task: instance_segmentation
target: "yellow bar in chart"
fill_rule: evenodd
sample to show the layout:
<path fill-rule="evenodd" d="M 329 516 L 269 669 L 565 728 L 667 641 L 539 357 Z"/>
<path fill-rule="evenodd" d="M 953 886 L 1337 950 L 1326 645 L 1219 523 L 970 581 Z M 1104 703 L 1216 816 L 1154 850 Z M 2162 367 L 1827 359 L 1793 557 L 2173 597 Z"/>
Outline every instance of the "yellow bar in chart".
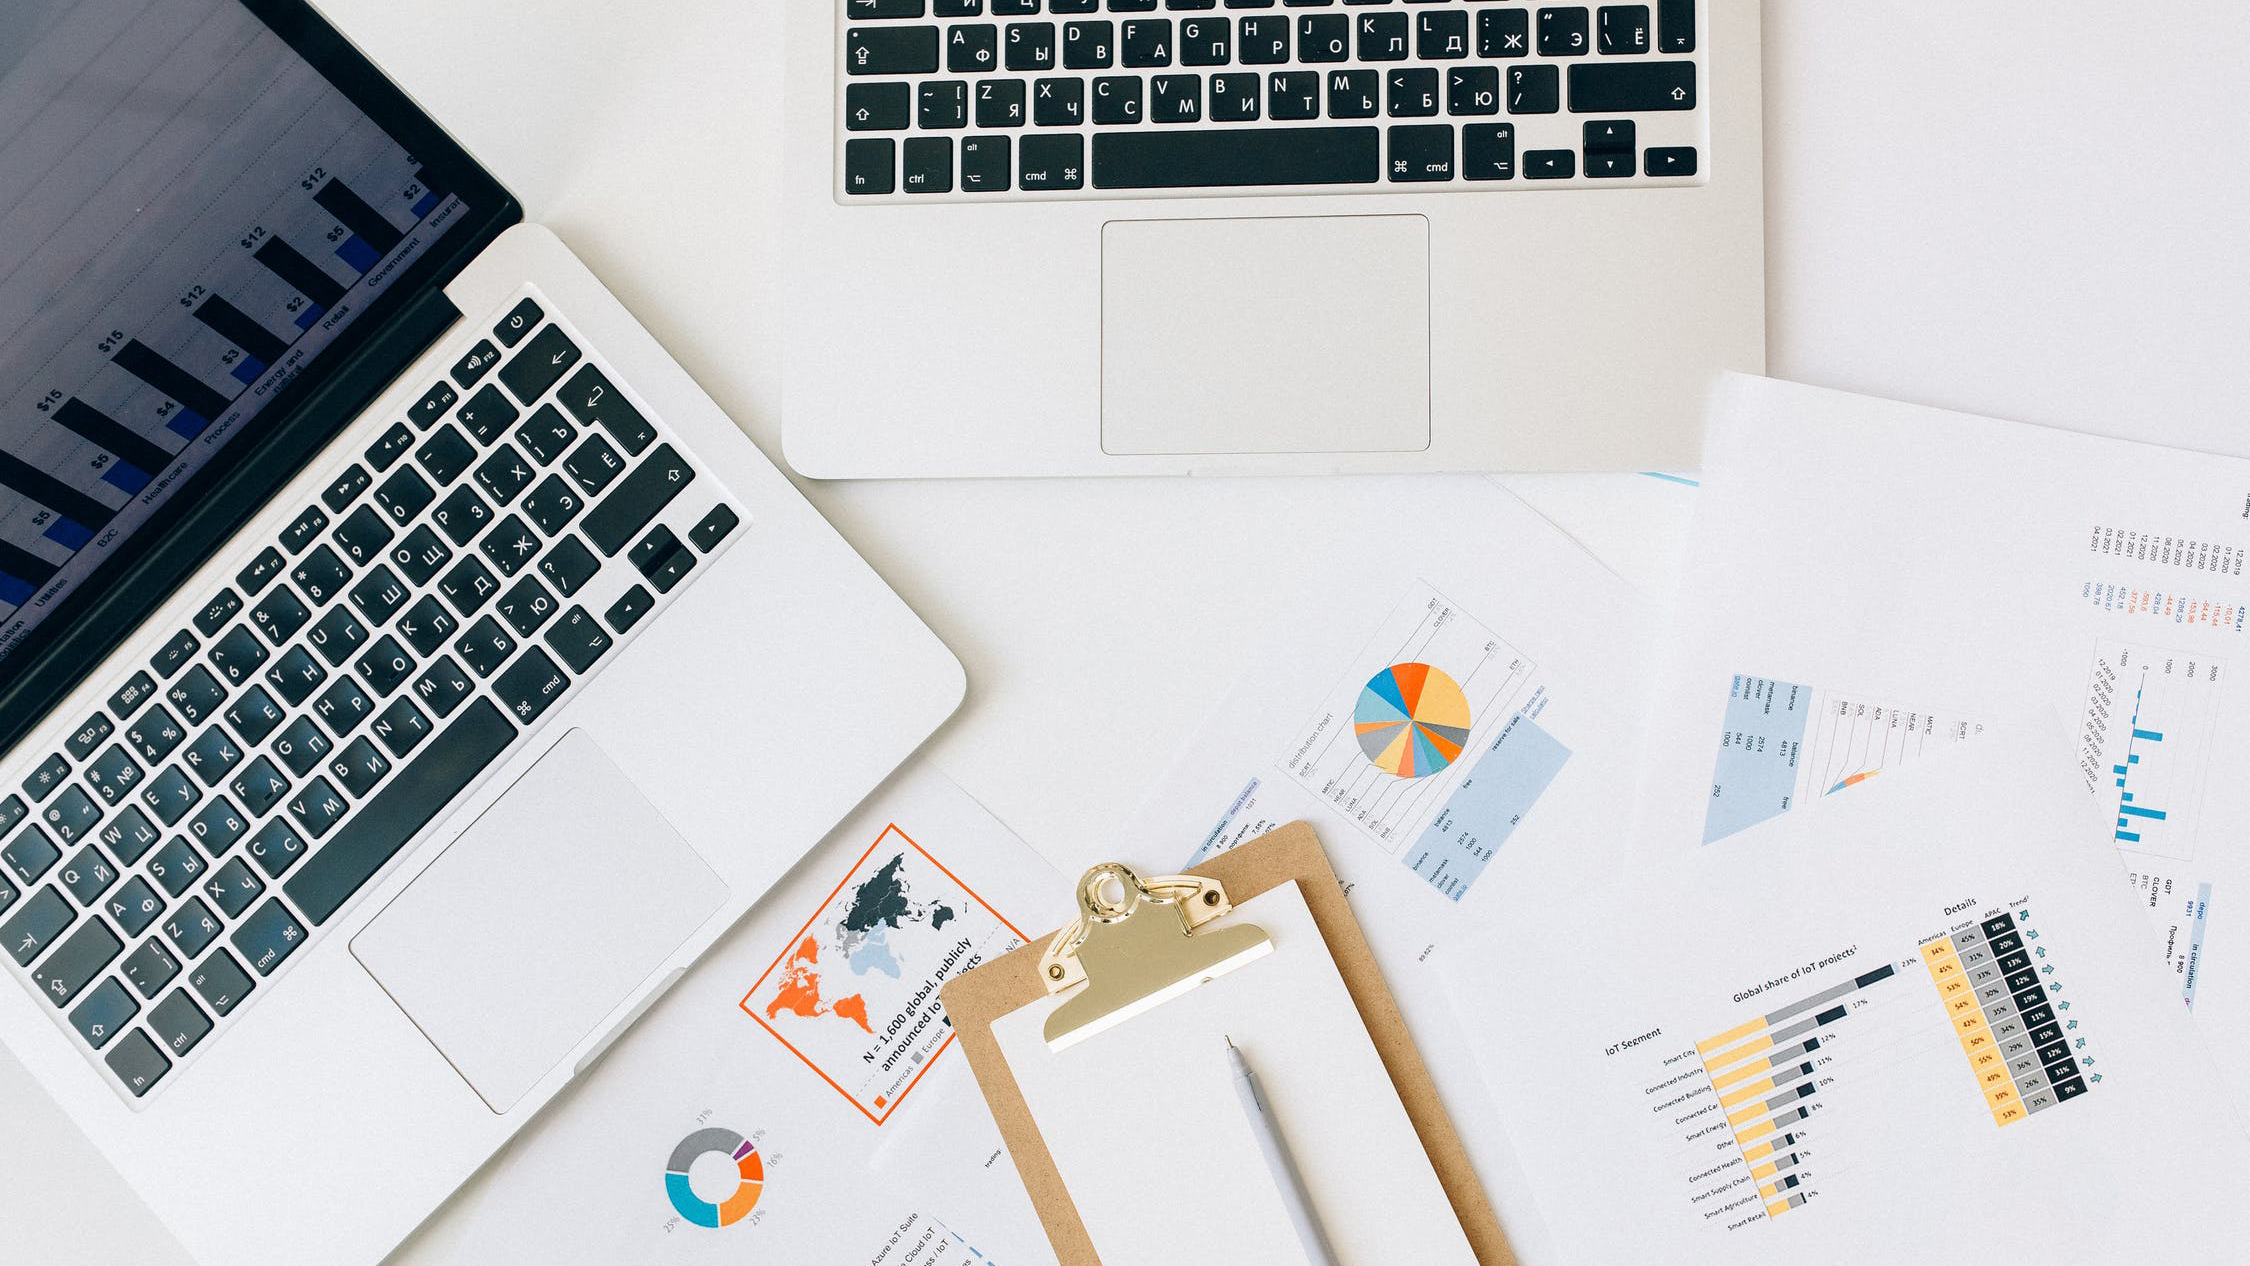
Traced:
<path fill-rule="evenodd" d="M 1720 1101 L 1723 1107 L 1730 1108 L 1739 1103 L 1772 1090 L 1776 1085 L 1770 1076 L 1763 1080 L 1741 1087 L 1722 1097 Z"/>
<path fill-rule="evenodd" d="M 1746 1162 L 1754 1162 L 1771 1154 L 1775 1149 L 1774 1143 L 1770 1141 L 1748 1149 L 1743 1152 L 1743 1157 Z"/>
<path fill-rule="evenodd" d="M 1760 1062 L 1745 1065 L 1714 1077 L 1712 1082 L 1714 1089 L 1721 1090 L 1747 1079 L 1767 1072 L 1771 1065 Z"/>
<path fill-rule="evenodd" d="M 1776 1128 L 1774 1120 L 1769 1119 L 1735 1132 L 1738 1143 L 1744 1143 L 1772 1132 Z"/>
<path fill-rule="evenodd" d="M 1721 1034 L 1698 1043 L 1696 1048 L 1699 1055 L 1707 1055 L 1712 1051 L 1742 1038 L 1764 1026 L 1767 1022 L 1762 1016 L 1745 1022 Z"/>

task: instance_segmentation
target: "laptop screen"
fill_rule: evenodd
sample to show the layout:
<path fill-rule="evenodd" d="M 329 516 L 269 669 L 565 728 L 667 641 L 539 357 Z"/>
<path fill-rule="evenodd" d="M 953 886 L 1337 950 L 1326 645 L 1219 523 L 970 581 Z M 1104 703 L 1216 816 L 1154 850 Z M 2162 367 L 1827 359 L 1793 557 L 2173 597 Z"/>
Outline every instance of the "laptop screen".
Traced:
<path fill-rule="evenodd" d="M 209 488 L 214 470 L 239 461 L 270 431 L 260 414 L 285 412 L 303 394 L 286 388 L 352 342 L 353 327 L 416 276 L 413 263 L 471 226 L 472 209 L 452 180 L 383 125 L 296 46 L 311 39 L 365 70 L 301 5 L 226 0 L 10 0 L 0 31 L 0 682 L 10 676 L 10 658 L 50 622 L 97 605 L 84 601 L 184 508 L 170 505 L 183 489 Z"/>

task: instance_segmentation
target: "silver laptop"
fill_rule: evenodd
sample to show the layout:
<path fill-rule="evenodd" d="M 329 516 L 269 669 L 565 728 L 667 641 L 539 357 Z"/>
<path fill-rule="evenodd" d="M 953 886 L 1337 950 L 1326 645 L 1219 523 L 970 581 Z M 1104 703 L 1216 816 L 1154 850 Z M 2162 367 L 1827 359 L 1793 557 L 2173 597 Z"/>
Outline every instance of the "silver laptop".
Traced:
<path fill-rule="evenodd" d="M 813 477 L 1464 469 L 1561 470 L 1690 468 L 1699 464 L 1701 397 L 1717 371 L 1764 364 L 1759 13 L 1755 0 L 1679 0 L 1551 5 L 1489 0 L 788 0 L 784 212 L 791 229 L 784 441 L 790 463 Z"/>
<path fill-rule="evenodd" d="M 508 194 L 298 0 L 27 0 L 0 30 L 0 814 L 0 1038 L 196 1256 L 225 1266 L 376 1261 L 592 1059 L 778 876 L 952 711 L 963 690 L 960 666 L 565 247 L 521 218 Z"/>

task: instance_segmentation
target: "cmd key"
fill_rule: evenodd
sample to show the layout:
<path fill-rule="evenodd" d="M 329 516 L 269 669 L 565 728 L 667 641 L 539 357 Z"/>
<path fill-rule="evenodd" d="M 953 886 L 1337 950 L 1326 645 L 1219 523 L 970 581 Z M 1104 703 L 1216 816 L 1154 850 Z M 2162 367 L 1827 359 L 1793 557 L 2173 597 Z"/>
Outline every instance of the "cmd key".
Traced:
<path fill-rule="evenodd" d="M 939 32 L 936 26 L 853 28 L 847 32 L 845 47 L 846 68 L 849 75 L 930 74 L 938 69 Z"/>

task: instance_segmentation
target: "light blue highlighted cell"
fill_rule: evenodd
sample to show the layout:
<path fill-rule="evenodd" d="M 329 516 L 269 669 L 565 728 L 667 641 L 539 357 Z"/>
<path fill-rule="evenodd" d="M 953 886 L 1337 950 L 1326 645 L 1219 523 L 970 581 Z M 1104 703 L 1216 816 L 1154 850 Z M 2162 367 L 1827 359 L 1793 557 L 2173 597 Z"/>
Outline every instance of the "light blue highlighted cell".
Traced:
<path fill-rule="evenodd" d="M 1459 901 L 1569 759 L 1570 750 L 1526 716 L 1518 714 L 1509 720 L 1455 789 L 1440 812 L 1401 859 L 1443 895 Z"/>
<path fill-rule="evenodd" d="M 1803 742 L 1815 693 L 1806 686 L 1739 674 L 1731 684 L 1713 780 L 1713 794 L 1707 810 L 1704 843 L 1712 843 L 1787 811 L 1792 805 Z"/>
<path fill-rule="evenodd" d="M 2190 932 L 2187 961 L 2183 975 L 2183 1000 L 2192 1012 L 2195 1000 L 2200 968 L 2200 955 L 2206 936 L 2212 889 L 2208 882 L 2199 884 L 2198 894 L 2191 912 Z"/>

